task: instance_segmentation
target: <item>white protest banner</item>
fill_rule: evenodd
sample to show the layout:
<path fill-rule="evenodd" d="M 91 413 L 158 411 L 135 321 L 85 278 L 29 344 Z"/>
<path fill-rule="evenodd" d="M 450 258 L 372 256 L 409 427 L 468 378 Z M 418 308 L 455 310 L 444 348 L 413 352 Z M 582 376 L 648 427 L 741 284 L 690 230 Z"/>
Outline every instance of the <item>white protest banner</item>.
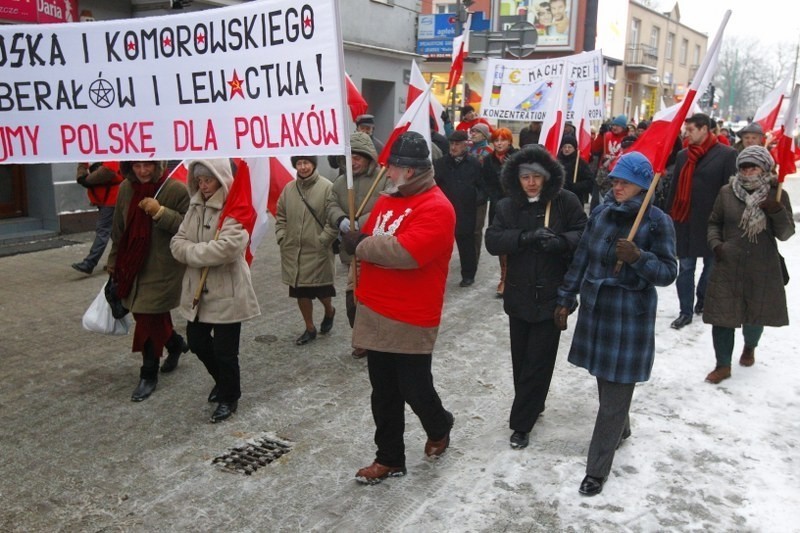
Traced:
<path fill-rule="evenodd" d="M 238 156 L 316 155 L 343 152 L 345 135 L 340 60 L 341 49 L 334 0 L 261 0 L 230 7 L 176 15 L 90 23 L 0 26 L 0 163 L 35 163 L 110 160 L 177 159 Z"/>
<path fill-rule="evenodd" d="M 603 119 L 602 78 L 603 59 L 601 50 L 597 50 L 553 59 L 535 60 L 510 60 L 492 59 L 488 60 L 483 94 L 490 96 L 481 107 L 481 116 L 491 119 L 501 119 L 515 121 L 543 121 L 557 96 L 554 89 L 564 70 L 567 69 L 567 79 L 571 92 L 567 101 L 566 120 L 574 122 L 572 109 L 575 95 L 587 90 L 593 97 L 587 102 L 586 117 L 592 120 L 599 120 Z"/>

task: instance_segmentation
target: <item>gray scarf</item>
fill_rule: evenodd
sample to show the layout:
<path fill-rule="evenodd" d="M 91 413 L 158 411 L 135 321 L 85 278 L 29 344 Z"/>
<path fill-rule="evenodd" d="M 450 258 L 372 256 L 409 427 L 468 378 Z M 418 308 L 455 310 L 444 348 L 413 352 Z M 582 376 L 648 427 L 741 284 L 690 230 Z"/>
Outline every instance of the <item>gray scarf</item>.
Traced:
<path fill-rule="evenodd" d="M 738 199 L 745 203 L 745 208 L 738 227 L 744 230 L 743 236 L 747 236 L 748 240 L 753 243 L 757 242 L 757 234 L 765 230 L 767 226 L 767 221 L 765 213 L 759 206 L 767 198 L 770 188 L 770 174 L 746 177 L 738 173 L 730 178 L 730 182 L 733 192 Z"/>

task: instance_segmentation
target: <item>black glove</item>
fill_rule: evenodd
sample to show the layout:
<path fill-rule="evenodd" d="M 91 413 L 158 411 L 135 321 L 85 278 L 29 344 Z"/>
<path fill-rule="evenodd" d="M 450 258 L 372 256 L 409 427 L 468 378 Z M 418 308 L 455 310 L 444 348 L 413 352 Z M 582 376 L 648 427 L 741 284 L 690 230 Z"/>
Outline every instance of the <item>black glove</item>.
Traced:
<path fill-rule="evenodd" d="M 626 239 L 618 239 L 616 246 L 616 255 L 618 260 L 630 264 L 636 262 L 640 257 L 641 253 L 637 246 L 633 242 Z"/>
<path fill-rule="evenodd" d="M 562 331 L 567 329 L 567 318 L 570 313 L 569 309 L 560 305 L 557 305 L 554 314 L 554 321 L 557 328 Z"/>
<path fill-rule="evenodd" d="M 724 258 L 723 244 L 718 244 L 713 250 L 716 262 L 722 262 Z"/>
<path fill-rule="evenodd" d="M 783 209 L 783 205 L 778 201 L 774 199 L 766 199 L 759 204 L 759 207 L 767 214 L 773 214 L 777 213 Z"/>
<path fill-rule="evenodd" d="M 84 175 L 76 178 L 77 183 L 81 185 L 82 187 L 87 188 L 87 189 L 92 187 L 91 186 L 87 184 L 87 179 L 88 175 Z"/>
<path fill-rule="evenodd" d="M 351 231 L 342 234 L 342 247 L 347 253 L 351 255 L 355 255 L 355 251 L 359 243 L 368 236 L 368 235 L 359 231 Z"/>
<path fill-rule="evenodd" d="M 538 250 L 550 253 L 558 253 L 564 251 L 566 248 L 566 241 L 560 237 L 551 229 L 546 227 L 543 227 L 536 230 L 533 235 L 533 239 L 535 240 L 535 246 Z"/>
<path fill-rule="evenodd" d="M 451 121 L 449 114 L 449 113 L 446 109 L 444 110 L 443 110 L 440 116 L 440 117 L 445 124 L 450 123 Z"/>
<path fill-rule="evenodd" d="M 518 243 L 521 248 L 533 247 L 536 243 L 535 235 L 535 231 L 521 231 L 519 238 Z"/>

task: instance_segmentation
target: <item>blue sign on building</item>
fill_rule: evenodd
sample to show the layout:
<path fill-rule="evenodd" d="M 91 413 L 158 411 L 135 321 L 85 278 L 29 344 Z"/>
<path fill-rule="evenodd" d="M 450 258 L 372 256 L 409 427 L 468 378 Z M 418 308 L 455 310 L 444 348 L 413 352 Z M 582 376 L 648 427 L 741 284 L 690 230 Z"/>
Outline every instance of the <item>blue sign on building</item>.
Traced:
<path fill-rule="evenodd" d="M 452 42 L 456 34 L 456 14 L 431 14 L 431 15 L 419 15 L 418 28 L 417 53 L 429 57 L 449 57 L 452 52 Z M 483 12 L 473 12 L 470 31 L 485 31 L 489 29 L 489 20 L 484 18 Z"/>

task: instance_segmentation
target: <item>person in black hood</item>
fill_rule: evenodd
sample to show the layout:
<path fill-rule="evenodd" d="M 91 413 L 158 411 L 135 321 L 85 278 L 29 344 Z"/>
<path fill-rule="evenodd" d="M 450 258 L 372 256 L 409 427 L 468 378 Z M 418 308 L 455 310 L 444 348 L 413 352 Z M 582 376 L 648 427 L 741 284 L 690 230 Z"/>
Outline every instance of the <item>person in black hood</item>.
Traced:
<path fill-rule="evenodd" d="M 565 135 L 562 139 L 560 150 L 558 156 L 558 160 L 564 168 L 565 174 L 564 188 L 572 192 L 578 197 L 582 204 L 586 203 L 591 192 L 594 183 L 592 171 L 587 163 L 580 157 L 577 140 L 573 135 Z"/>
<path fill-rule="evenodd" d="M 507 196 L 498 202 L 495 216 L 486 232 L 485 243 L 490 255 L 507 255 L 507 272 L 504 294 L 504 310 L 509 316 L 511 351 L 515 396 L 510 415 L 511 447 L 517 449 L 527 447 L 530 432 L 544 408 L 557 354 L 560 332 L 554 321 L 557 293 L 587 221 L 583 206 L 573 193 L 563 189 L 564 169 L 542 146 L 529 146 L 510 156 L 503 167 L 501 175 Z"/>

